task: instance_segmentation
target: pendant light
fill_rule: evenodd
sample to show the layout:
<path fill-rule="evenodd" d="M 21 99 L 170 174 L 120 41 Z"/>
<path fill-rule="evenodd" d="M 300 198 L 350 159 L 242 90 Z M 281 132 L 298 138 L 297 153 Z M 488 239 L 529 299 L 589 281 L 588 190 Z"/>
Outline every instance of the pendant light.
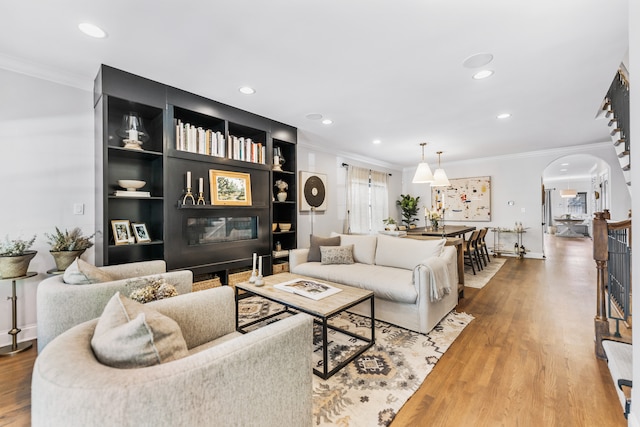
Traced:
<path fill-rule="evenodd" d="M 411 183 L 430 183 L 434 181 L 434 177 L 429 166 L 426 162 L 424 158 L 424 148 L 427 143 L 419 143 L 422 148 L 422 160 L 419 164 L 413 179 Z"/>
<path fill-rule="evenodd" d="M 437 151 L 438 157 L 438 167 L 434 173 L 434 180 L 431 184 L 431 186 L 450 186 L 450 183 L 444 170 L 441 168 L 440 163 L 440 157 L 443 152 L 441 151 Z"/>
<path fill-rule="evenodd" d="M 560 192 L 560 196 L 563 198 L 573 198 L 577 197 L 577 190 L 573 189 L 561 189 Z"/>

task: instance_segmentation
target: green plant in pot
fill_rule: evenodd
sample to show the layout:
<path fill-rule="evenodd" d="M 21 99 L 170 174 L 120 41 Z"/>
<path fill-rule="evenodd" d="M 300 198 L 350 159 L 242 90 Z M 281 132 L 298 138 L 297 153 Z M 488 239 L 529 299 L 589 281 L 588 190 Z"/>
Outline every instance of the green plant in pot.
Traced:
<path fill-rule="evenodd" d="M 0 243 L 0 276 L 4 279 L 26 276 L 30 262 L 38 252 L 30 249 L 36 238 L 36 234 L 29 240 L 24 240 L 19 238 L 11 240 L 7 235 L 4 241 Z"/>
<path fill-rule="evenodd" d="M 84 236 L 81 229 L 77 227 L 69 231 L 65 229 L 64 234 L 57 226 L 52 234 L 45 233 L 49 244 L 51 245 L 50 252 L 54 258 L 57 270 L 62 271 L 66 269 L 72 262 L 89 248 L 93 246 L 93 242 L 89 241 L 95 236 Z"/>
<path fill-rule="evenodd" d="M 400 200 L 397 200 L 396 203 L 401 208 L 403 220 L 402 222 L 407 225 L 408 228 L 414 228 L 416 222 L 418 218 L 417 216 L 419 209 L 418 203 L 419 203 L 420 196 L 414 198 L 410 195 L 400 194 Z"/>
<path fill-rule="evenodd" d="M 387 230 L 393 231 L 396 230 L 397 226 L 397 224 L 394 218 L 390 217 L 386 218 L 388 219 L 383 220 L 383 222 L 385 225 Z"/>

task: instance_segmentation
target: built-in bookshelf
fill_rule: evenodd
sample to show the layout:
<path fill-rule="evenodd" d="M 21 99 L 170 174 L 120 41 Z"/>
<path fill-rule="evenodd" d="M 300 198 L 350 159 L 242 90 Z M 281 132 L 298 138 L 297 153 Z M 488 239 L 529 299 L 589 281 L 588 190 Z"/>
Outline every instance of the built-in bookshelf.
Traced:
<path fill-rule="evenodd" d="M 254 252 L 263 257 L 263 269 L 268 275 L 272 270 L 273 252 L 276 241 L 280 242 L 284 252 L 296 247 L 296 191 L 295 148 L 297 130 L 293 127 L 168 86 L 103 65 L 95 81 L 97 150 L 99 166 L 96 177 L 96 206 L 98 230 L 103 239 L 96 238 L 96 262 L 101 265 L 156 259 L 165 259 L 168 269 L 191 269 L 197 277 L 219 277 L 224 281 L 230 274 L 250 268 Z M 213 205 L 212 188 L 209 178 L 213 172 L 232 172 L 250 177 L 251 204 L 242 206 Z M 109 221 L 122 219 L 145 223 L 153 242 L 143 244 L 115 245 Z M 130 112 L 138 113 L 147 128 L 149 138 L 139 150 L 125 149 L 119 131 L 122 116 Z M 117 179 L 133 179 L 147 181 L 140 197 L 116 196 Z M 276 176 L 287 176 L 290 195 L 285 202 L 275 202 L 273 184 Z M 279 147 L 287 161 L 282 171 L 272 172 L 274 146 Z M 273 232 L 271 224 L 278 221 L 291 223 L 291 230 Z M 192 178 L 194 199 L 185 199 L 187 175 Z M 201 203 L 193 203 L 199 196 L 199 180 L 204 182 Z"/>

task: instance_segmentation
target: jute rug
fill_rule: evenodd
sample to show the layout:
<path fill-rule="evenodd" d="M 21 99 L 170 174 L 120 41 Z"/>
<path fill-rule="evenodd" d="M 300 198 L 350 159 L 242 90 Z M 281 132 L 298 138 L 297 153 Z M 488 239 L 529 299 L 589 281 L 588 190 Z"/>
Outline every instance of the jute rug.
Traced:
<path fill-rule="evenodd" d="M 440 358 L 466 326 L 473 320 L 473 316 L 453 311 L 442 320 L 432 331 L 425 335 L 379 321 L 375 322 L 376 344 L 327 380 L 323 380 L 314 374 L 313 381 L 313 426 L 337 425 L 345 427 L 368 426 L 388 426 L 403 405 L 420 386 Z M 279 305 L 257 297 L 241 300 L 239 310 L 241 322 L 258 318 L 279 309 Z M 356 339 L 330 329 L 329 338 L 329 352 L 331 360 L 340 360 L 358 343 Z M 350 313 L 344 313 L 332 320 L 332 324 L 361 335 L 370 336 L 370 321 L 366 318 Z M 321 366 L 321 337 L 319 328 L 314 331 L 314 361 L 317 366 Z"/>
<path fill-rule="evenodd" d="M 471 268 L 465 265 L 465 287 L 479 288 L 483 288 L 500 269 L 507 260 L 504 258 L 491 258 L 491 261 L 480 271 L 476 270 L 476 275 L 473 275 Z"/>

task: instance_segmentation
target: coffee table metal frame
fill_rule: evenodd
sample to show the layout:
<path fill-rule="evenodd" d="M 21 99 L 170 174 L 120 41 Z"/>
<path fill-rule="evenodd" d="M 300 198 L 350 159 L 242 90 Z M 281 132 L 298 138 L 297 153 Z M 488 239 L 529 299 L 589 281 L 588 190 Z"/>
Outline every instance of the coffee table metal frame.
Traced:
<path fill-rule="evenodd" d="M 298 312 L 306 313 L 314 317 L 314 322 L 321 325 L 323 342 L 322 347 L 322 371 L 314 368 L 314 373 L 323 379 L 329 378 L 375 344 L 375 330 L 374 297 L 373 292 L 369 292 L 342 306 L 338 309 L 327 312 L 321 309 L 321 302 L 340 294 L 331 295 L 321 300 L 317 301 L 280 290 L 275 290 L 272 294 L 260 291 L 273 286 L 268 284 L 261 288 L 247 282 L 235 285 L 236 313 L 236 331 L 243 333 L 247 333 L 246 329 L 251 326 L 284 313 L 294 314 Z M 370 300 L 371 318 L 371 339 L 329 324 L 330 319 L 351 308 L 367 300 Z M 248 323 L 244 324 L 240 327 L 238 309 L 239 300 L 245 297 L 240 295 L 240 290 L 252 295 L 258 296 L 282 305 L 284 309 Z M 328 328 L 361 340 L 365 343 L 350 356 L 329 370 L 328 345 Z M 270 277 L 283 276 L 281 280 L 269 280 L 273 284 L 287 281 L 297 277 L 306 278 L 302 276 L 295 276 L 288 273 L 282 273 Z M 288 298 L 294 295 L 299 298 L 305 298 L 306 308 L 292 301 Z M 344 285 L 338 285 L 332 282 L 308 278 L 308 279 L 325 283 L 344 289 Z"/>

